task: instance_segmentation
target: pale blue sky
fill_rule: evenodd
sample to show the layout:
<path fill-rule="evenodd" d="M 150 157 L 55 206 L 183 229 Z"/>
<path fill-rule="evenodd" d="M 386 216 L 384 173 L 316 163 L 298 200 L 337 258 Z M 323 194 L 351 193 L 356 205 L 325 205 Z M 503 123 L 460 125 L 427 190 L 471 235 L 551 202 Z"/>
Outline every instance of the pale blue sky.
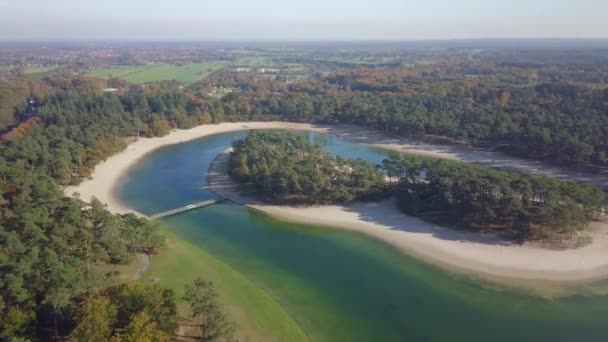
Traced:
<path fill-rule="evenodd" d="M 67 39 L 138 39 L 225 40 L 397 40 L 422 39 L 490 38 L 608 38 L 608 0 L 349 0 L 313 0 L 299 1 L 277 0 L 163 0 L 0 0 L 0 40 Z"/>

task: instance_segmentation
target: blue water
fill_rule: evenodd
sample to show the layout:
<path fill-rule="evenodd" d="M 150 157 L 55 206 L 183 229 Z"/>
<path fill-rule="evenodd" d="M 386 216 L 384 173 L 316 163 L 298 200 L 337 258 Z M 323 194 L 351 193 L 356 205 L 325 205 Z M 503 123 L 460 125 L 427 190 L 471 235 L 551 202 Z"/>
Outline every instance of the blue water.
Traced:
<path fill-rule="evenodd" d="M 221 204 L 168 218 L 163 221 L 174 233 L 217 257 L 270 293 L 296 320 L 313 340 L 320 341 L 608 341 L 608 297 L 577 296 L 556 300 L 548 300 L 511 290 L 491 288 L 480 282 L 445 272 L 415 260 L 379 241 L 346 231 L 283 222 L 236 205 Z M 183 144 L 163 148 L 149 155 L 130 171 L 129 177 L 120 193 L 120 198 L 136 210 L 151 214 L 207 199 L 213 196 L 202 189 L 206 179 L 208 166 L 214 158 L 228 147 L 235 138 L 244 137 L 245 132 L 218 135 Z M 315 133 L 306 133 L 311 140 L 321 144 L 332 153 L 349 158 L 362 158 L 377 164 L 389 156 L 389 152 L 341 141 L 337 138 Z"/>
<path fill-rule="evenodd" d="M 172 209 L 193 203 L 214 198 L 214 195 L 204 190 L 209 165 L 218 154 L 224 151 L 231 145 L 232 141 L 246 136 L 248 132 L 235 132 L 213 136 L 184 144 L 180 144 L 164 147 L 145 158 L 134 168 L 129 172 L 125 185 L 118 194 L 122 200 L 138 211 L 148 215 Z M 377 164 L 390 156 L 390 152 L 356 144 L 346 143 L 333 136 L 311 132 L 301 132 L 313 142 L 321 145 L 331 153 L 347 158 L 360 158 Z"/>

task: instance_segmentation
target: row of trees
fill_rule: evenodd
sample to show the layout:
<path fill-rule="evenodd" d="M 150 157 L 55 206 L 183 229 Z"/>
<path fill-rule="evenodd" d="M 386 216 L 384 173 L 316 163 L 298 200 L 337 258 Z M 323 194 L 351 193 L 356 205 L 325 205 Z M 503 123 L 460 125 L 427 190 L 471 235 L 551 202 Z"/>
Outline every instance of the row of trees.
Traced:
<path fill-rule="evenodd" d="M 384 184 L 384 175 L 372 164 L 362 160 L 349 160 L 330 155 L 318 145 L 310 143 L 305 136 L 291 132 L 273 131 L 252 131 L 246 138 L 233 142 L 230 173 L 238 180 L 251 183 L 254 187 L 257 194 L 269 201 L 280 203 L 328 203 L 349 201 L 381 192 Z"/>
<path fill-rule="evenodd" d="M 408 214 L 476 229 L 489 229 L 510 233 L 516 232 L 520 238 L 525 239 L 538 234 L 571 234 L 586 227 L 590 220 L 598 219 L 606 203 L 605 193 L 592 186 L 516 172 L 501 171 L 486 167 L 454 161 L 423 159 L 413 157 L 403 156 L 399 158 L 383 160 L 381 167 L 392 179 L 397 178 L 396 193 L 399 205 Z"/>

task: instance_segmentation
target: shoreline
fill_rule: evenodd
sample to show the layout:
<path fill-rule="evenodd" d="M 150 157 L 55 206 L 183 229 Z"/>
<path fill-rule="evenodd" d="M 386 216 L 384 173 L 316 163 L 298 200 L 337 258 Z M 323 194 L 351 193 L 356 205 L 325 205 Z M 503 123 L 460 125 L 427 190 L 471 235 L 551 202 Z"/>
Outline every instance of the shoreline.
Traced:
<path fill-rule="evenodd" d="M 499 238 L 492 234 L 473 233 L 433 224 L 405 214 L 400 211 L 393 199 L 376 202 L 358 202 L 342 205 L 305 206 L 301 207 L 270 205 L 246 196 L 239 189 L 239 185 L 227 174 L 229 155 L 228 150 L 216 157 L 209 168 L 207 190 L 223 198 L 279 219 L 290 222 L 316 225 L 331 228 L 338 228 L 363 234 L 381 240 L 411 256 L 449 271 L 470 275 L 502 284 L 533 289 L 551 287 L 551 292 L 562 292 L 564 287 L 601 280 L 608 276 L 608 253 L 603 253 L 603 260 L 600 253 L 608 250 L 608 224 L 594 222 L 592 230 L 593 242 L 585 247 L 565 250 L 552 250 L 529 244 L 519 245 Z M 587 261 L 595 261 L 595 266 Z"/>
<path fill-rule="evenodd" d="M 431 224 L 402 214 L 391 201 L 300 208 L 265 205 L 253 202 L 246 198 L 234 198 L 235 194 L 229 191 L 221 195 L 283 220 L 346 229 L 377 238 L 410 255 L 448 270 L 463 273 L 490 280 L 500 280 L 500 284 L 517 285 L 521 282 L 536 283 L 549 283 L 569 286 L 601 280 L 608 277 L 608 224 L 593 222 L 593 228 L 589 233 L 594 238 L 591 244 L 581 248 L 557 251 L 529 245 L 514 245 L 490 235 L 470 233 Z M 117 198 L 116 192 L 131 167 L 147 154 L 159 148 L 222 133 L 254 129 L 285 129 L 323 132 L 336 135 L 348 141 L 362 143 L 372 146 L 442 158 L 462 159 L 443 151 L 438 151 L 435 145 L 422 144 L 406 145 L 386 142 L 392 137 L 379 140 L 365 134 L 365 129 L 280 122 L 246 122 L 199 126 L 188 130 L 174 131 L 165 137 L 155 138 L 141 138 L 128 146 L 124 151 L 109 158 L 97 166 L 90 179 L 86 180 L 78 186 L 64 188 L 67 195 L 78 192 L 84 201 L 88 201 L 94 196 L 107 205 L 109 210 L 115 213 L 133 213 L 141 215 L 124 204 Z M 210 182 L 212 192 L 221 193 L 217 178 Z M 230 184 L 224 178 L 224 184 L 229 190 Z"/>
<path fill-rule="evenodd" d="M 174 130 L 166 136 L 150 138 L 140 138 L 128 145 L 123 151 L 111 156 L 96 166 L 90 177 L 76 186 L 68 186 L 64 188 L 64 194 L 71 196 L 77 191 L 83 201 L 88 202 L 94 197 L 106 204 L 109 211 L 119 214 L 132 213 L 141 216 L 145 216 L 121 202 L 116 193 L 118 189 L 126 180 L 129 170 L 148 154 L 164 147 L 200 139 L 218 134 L 255 129 L 285 129 L 322 132 L 326 131 L 327 127 L 307 124 L 280 122 L 240 122 L 236 123 L 223 123 L 215 125 L 203 125 L 185 130 Z"/>

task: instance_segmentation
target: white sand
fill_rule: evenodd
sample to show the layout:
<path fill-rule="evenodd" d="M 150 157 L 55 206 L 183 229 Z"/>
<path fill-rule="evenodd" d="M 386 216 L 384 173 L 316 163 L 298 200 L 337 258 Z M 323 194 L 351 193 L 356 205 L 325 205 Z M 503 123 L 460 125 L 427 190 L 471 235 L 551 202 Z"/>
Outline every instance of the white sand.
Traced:
<path fill-rule="evenodd" d="M 370 235 L 385 241 L 417 257 L 440 266 L 447 266 L 452 269 L 477 273 L 494 278 L 511 278 L 515 279 L 575 282 L 600 279 L 608 276 L 608 224 L 593 223 L 591 229 L 593 240 L 591 244 L 581 248 L 564 250 L 551 250 L 529 245 L 516 245 L 492 235 L 482 235 L 460 231 L 431 224 L 403 214 L 398 209 L 392 200 L 379 203 L 357 203 L 345 206 L 328 206 L 300 208 L 260 205 L 253 206 L 274 216 L 293 221 L 340 227 Z"/>
<path fill-rule="evenodd" d="M 592 228 L 593 243 L 582 248 L 559 251 L 545 249 L 530 245 L 514 245 L 495 236 L 468 233 L 427 223 L 401 213 L 390 200 L 380 203 L 359 203 L 346 206 L 329 206 L 301 208 L 262 205 L 251 203 L 253 207 L 263 210 L 275 216 L 289 220 L 338 227 L 356 231 L 381 239 L 415 256 L 442 266 L 483 275 L 493 278 L 503 278 L 568 282 L 577 282 L 608 277 L 608 224 L 593 223 Z M 479 158 L 490 158 L 490 163 L 499 164 L 503 162 L 517 165 L 531 163 L 499 154 L 473 150 L 457 152 L 450 148 L 438 145 L 415 143 L 385 137 L 379 134 L 353 127 L 340 128 L 280 122 L 247 122 L 200 126 L 192 129 L 176 131 L 162 138 L 140 139 L 132 144 L 124 151 L 110 158 L 97 166 L 91 179 L 76 187 L 65 188 L 67 195 L 77 191 L 85 201 L 94 196 L 108 205 L 108 209 L 117 213 L 134 212 L 113 197 L 115 187 L 119 186 L 122 176 L 144 155 L 160 147 L 187 141 L 218 133 L 248 129 L 264 129 L 273 128 L 324 131 L 335 134 L 347 140 L 382 147 L 440 157 L 485 162 Z M 605 181 L 604 176 L 584 175 L 586 180 L 600 183 Z M 539 163 L 532 163 L 538 173 L 549 172 Z M 559 176 L 569 174 L 559 169 Z M 508 168 L 515 165 L 500 165 Z"/>
<path fill-rule="evenodd" d="M 147 154 L 161 147 L 177 144 L 216 134 L 242 130 L 255 129 L 291 129 L 323 131 L 323 128 L 307 124 L 303 124 L 279 122 L 249 122 L 245 123 L 224 123 L 216 125 L 204 125 L 186 130 L 175 130 L 166 136 L 155 138 L 140 138 L 131 144 L 123 151 L 111 157 L 97 165 L 90 179 L 83 181 L 80 185 L 67 187 L 63 191 L 70 196 L 75 192 L 79 193 L 83 200 L 88 201 L 94 197 L 107 204 L 109 211 L 116 213 L 133 213 L 138 214 L 119 201 L 114 195 L 116 187 L 120 186 L 122 178 L 139 160 Z"/>

